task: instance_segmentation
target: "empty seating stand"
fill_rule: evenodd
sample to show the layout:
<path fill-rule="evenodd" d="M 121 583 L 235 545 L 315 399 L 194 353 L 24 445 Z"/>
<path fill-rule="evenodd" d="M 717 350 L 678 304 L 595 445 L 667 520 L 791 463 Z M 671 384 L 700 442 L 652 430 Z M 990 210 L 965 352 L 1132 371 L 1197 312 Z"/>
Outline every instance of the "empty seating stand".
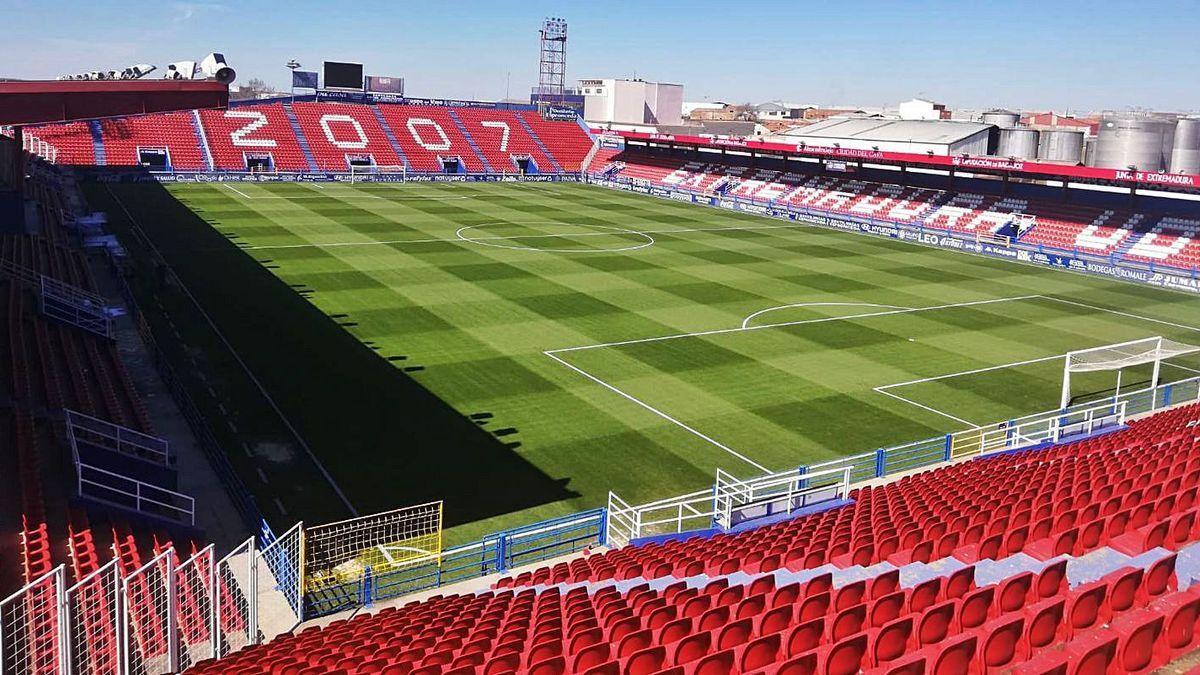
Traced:
<path fill-rule="evenodd" d="M 199 136 L 196 131 L 191 113 L 174 112 L 101 120 L 100 125 L 107 166 L 143 166 L 147 157 L 142 152 L 163 151 L 167 152 L 165 168 L 177 170 L 206 170 L 207 166 Z"/>
<path fill-rule="evenodd" d="M 26 128 L 24 132 L 51 145 L 57 150 L 56 163 L 64 165 L 94 165 L 96 161 L 93 138 L 88 122 L 73 122 L 69 123 L 31 127 Z"/>
<path fill-rule="evenodd" d="M 442 173 L 445 169 L 442 159 L 457 157 L 464 172 L 484 172 L 484 167 L 467 138 L 450 115 L 450 109 L 432 106 L 388 105 L 383 104 L 376 106 L 408 160 L 411 171 Z M 504 167 L 493 167 L 493 171 L 502 171 Z"/>
<path fill-rule="evenodd" d="M 1123 432 L 1041 451 L 1018 453 L 955 465 L 907 477 L 882 486 L 860 488 L 852 492 L 853 505 L 759 528 L 750 532 L 625 548 L 573 561 L 559 569 L 545 569 L 500 581 L 500 587 L 604 580 L 733 573 L 737 571 L 803 570 L 831 564 L 841 567 L 889 562 L 898 565 L 954 556 L 966 562 L 1024 552 L 1045 556 L 1086 553 L 1124 535 L 1135 546 L 1150 540 L 1165 541 L 1164 525 L 1194 509 L 1200 480 L 1200 441 L 1187 423 L 1200 417 L 1200 410 L 1193 405 L 1133 423 Z M 1111 485 L 1092 487 L 1100 474 L 1112 478 Z"/>
<path fill-rule="evenodd" d="M 518 113 L 528 124 L 533 131 L 551 152 L 564 171 L 573 172 L 582 170 L 582 164 L 592 149 L 595 140 L 575 122 L 545 120 L 537 111 L 523 111 Z"/>
<path fill-rule="evenodd" d="M 1197 647 L 1200 588 L 1181 589 L 1174 553 L 1132 558 L 1096 579 L 1071 581 L 1069 561 L 1101 545 L 1135 554 L 1179 548 L 1200 539 L 1196 490 L 1200 480 L 1200 406 L 1190 405 L 1132 423 L 1126 430 L 1077 443 L 951 465 L 854 493 L 855 504 L 732 535 L 621 549 L 550 567 L 477 594 L 438 596 L 311 628 L 194 668 L 196 673 L 489 675 L 503 673 L 622 675 L 687 675 L 845 673 L 1145 673 Z M 904 584 L 905 570 L 947 558 L 957 558 L 956 565 Z M 1024 571 L 991 563 L 1017 552 L 1036 562 Z M 667 550 L 686 551 L 689 559 L 670 561 Z M 846 575 L 851 567 L 869 573 Z"/>
<path fill-rule="evenodd" d="M 282 104 L 241 106 L 227 110 L 201 110 L 200 115 L 214 163 L 215 169 L 240 171 L 248 170 L 250 158 L 269 156 L 274 169 L 280 171 L 305 171 L 310 168 L 294 133 Z"/>
<path fill-rule="evenodd" d="M 952 192 L 824 175 L 812 176 L 637 152 L 603 153 L 604 161 L 595 163 L 590 170 L 598 174 L 615 161 L 623 164 L 617 174 L 628 179 L 707 193 L 720 192 L 746 199 L 771 202 L 861 219 L 867 218 L 979 236 L 1000 234 L 1011 221 L 1021 221 L 1020 243 L 1053 252 L 1059 251 L 1118 258 L 1126 261 L 1190 271 L 1200 267 L 1200 216 L 1174 215 L 1150 215 L 1143 212 L 1019 197 L 1000 197 L 964 192 Z"/>
<path fill-rule="evenodd" d="M 519 167 L 514 157 L 525 156 L 532 158 L 539 171 L 549 173 L 554 171 L 554 165 L 522 125 L 515 112 L 501 109 L 461 108 L 454 112 L 461 119 L 476 145 L 488 160 L 494 172 L 505 173 L 517 172 Z"/>
<path fill-rule="evenodd" d="M 320 171 L 348 172 L 352 161 L 383 166 L 399 166 L 403 164 L 369 106 L 332 103 L 315 103 L 299 102 L 291 106 Z"/>
<path fill-rule="evenodd" d="M 439 597 L 303 631 L 219 661 L 200 662 L 192 672 L 242 674 L 380 673 L 386 675 L 453 673 L 486 675 L 511 672 L 646 675 L 657 673 L 720 675 L 736 673 L 935 673 L 943 675 L 998 672 L 1016 667 L 1022 672 L 1051 672 L 1060 664 L 1076 672 L 1144 672 L 1195 646 L 1200 593 L 1178 590 L 1170 557 L 1146 569 L 1121 569 L 1097 581 L 1067 589 L 1065 560 L 1034 573 L 1021 572 L 991 584 L 977 584 L 972 566 L 905 589 L 896 570 L 835 587 L 828 573 L 778 587 L 772 576 L 734 585 L 722 578 L 696 587 L 679 580 L 657 590 L 644 583 L 621 592 L 610 586 L 590 592 L 586 587 Z"/>
<path fill-rule="evenodd" d="M 276 102 L 236 106 L 230 109 L 152 114 L 99 121 L 105 160 L 98 159 L 91 127 L 88 123 L 48 125 L 32 129 L 42 139 L 60 149 L 60 162 L 85 165 L 150 166 L 165 170 L 200 171 L 210 168 L 221 171 L 271 170 L 293 172 L 310 170 L 306 144 L 319 171 L 348 172 L 351 163 L 384 166 L 407 166 L 408 171 L 430 173 L 514 173 L 524 168 L 517 163 L 518 158 L 531 158 L 539 173 L 578 172 L 594 147 L 595 139 L 576 122 L 546 121 L 535 111 L 486 107 L 457 107 L 317 102 L 298 102 L 291 105 L 294 125 L 284 104 Z"/>

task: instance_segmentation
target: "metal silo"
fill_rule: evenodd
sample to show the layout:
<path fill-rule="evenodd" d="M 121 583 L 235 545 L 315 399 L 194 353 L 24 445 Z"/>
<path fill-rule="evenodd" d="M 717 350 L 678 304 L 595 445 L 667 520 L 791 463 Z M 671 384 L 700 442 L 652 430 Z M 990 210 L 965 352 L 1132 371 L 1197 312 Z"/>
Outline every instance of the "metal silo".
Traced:
<path fill-rule="evenodd" d="M 1058 130 L 1042 130 L 1040 135 L 1037 158 L 1042 160 L 1075 164 L 1082 162 L 1085 141 L 1084 133 L 1080 131 Z"/>
<path fill-rule="evenodd" d="M 1013 157 L 1021 159 L 1036 159 L 1038 155 L 1039 139 L 1040 135 L 1037 130 L 1022 128 L 1001 128 L 999 134 L 996 156 Z"/>
<path fill-rule="evenodd" d="M 983 113 L 981 119 L 982 123 L 995 125 L 1000 128 L 1009 128 L 1018 126 L 1020 119 L 1020 114 L 1006 110 L 997 109 Z"/>
<path fill-rule="evenodd" d="M 1142 171 L 1157 171 L 1168 168 L 1174 130 L 1174 121 L 1151 116 L 1126 114 L 1122 115 L 1105 115 L 1100 123 L 1093 163 L 1096 167 L 1122 169 L 1133 166 Z"/>
<path fill-rule="evenodd" d="M 1200 174 L 1200 117 L 1185 117 L 1178 120 L 1175 131 L 1170 168 L 1171 173 Z"/>

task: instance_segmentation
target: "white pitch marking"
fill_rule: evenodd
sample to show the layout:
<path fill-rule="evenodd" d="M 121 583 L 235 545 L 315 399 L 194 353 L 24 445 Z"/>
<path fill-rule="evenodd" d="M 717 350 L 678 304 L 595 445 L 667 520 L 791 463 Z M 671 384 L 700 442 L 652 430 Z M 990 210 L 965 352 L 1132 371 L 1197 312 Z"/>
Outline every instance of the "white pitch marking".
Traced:
<path fill-rule="evenodd" d="M 310 184 L 315 188 L 318 189 L 323 190 L 326 188 L 320 184 L 315 182 Z"/>
<path fill-rule="evenodd" d="M 886 389 L 935 381 L 1008 368 L 1017 367 L 1052 360 L 1064 358 L 1064 353 L 1050 356 L 982 368 L 947 374 L 884 385 L 873 388 L 881 393 Z"/>
<path fill-rule="evenodd" d="M 994 299 L 888 311 L 833 317 L 828 317 L 771 324 L 710 330 L 596 344 L 554 349 L 548 353 L 558 353 L 628 345 L 703 336 L 723 334 L 808 324 L 911 313 L 1006 302 L 1026 300 L 1041 297 L 1036 295 L 1028 295 Z"/>
<path fill-rule="evenodd" d="M 228 184 L 224 183 L 222 185 L 228 189 L 241 196 L 247 199 L 255 199 L 247 194 Z"/>
<path fill-rule="evenodd" d="M 877 392 L 909 404 L 936 414 L 967 425 L 972 428 L 979 428 L 977 424 L 942 411 L 906 398 L 880 388 L 874 388 Z"/>
<path fill-rule="evenodd" d="M 652 406 L 560 358 L 551 352 L 545 351 L 545 355 L 581 375 L 683 429 L 751 465 L 764 473 L 769 473 L 769 469 L 707 435 Z"/>
<path fill-rule="evenodd" d="M 1048 296 L 1042 295 L 1041 297 L 1050 300 L 1095 310 L 1102 311 L 1118 315 L 1161 324 L 1173 327 L 1196 332 L 1200 332 L 1200 328 L 1194 326 L 1186 325 L 1121 311 L 1111 309 L 1053 296 Z"/>
<path fill-rule="evenodd" d="M 512 250 L 519 250 L 539 252 L 568 253 L 604 253 L 633 251 L 653 245 L 656 241 L 648 234 L 618 227 L 592 224 L 586 226 L 603 228 L 620 233 L 637 235 L 645 239 L 642 243 L 635 245 L 618 248 L 570 249 L 541 249 L 530 246 L 511 246 L 500 244 L 490 243 L 486 240 L 503 239 L 523 239 L 527 236 L 518 235 L 503 237 L 496 236 L 490 237 L 485 236 L 472 238 L 463 235 L 465 231 L 490 225 L 486 223 L 461 227 L 455 233 L 456 238 L 464 241 L 481 245 Z M 529 235 L 529 237 L 562 237 L 579 236 L 568 234 L 544 234 L 540 235 Z M 588 236 L 612 234 L 609 232 L 578 233 Z M 567 222 L 561 225 L 572 225 Z"/>
<path fill-rule="evenodd" d="M 793 308 L 823 306 L 845 306 L 868 307 L 895 309 L 906 309 L 910 310 L 916 308 L 870 303 L 840 302 L 809 302 L 805 303 L 797 303 L 782 305 L 761 310 L 751 314 L 744 319 L 742 323 L 742 328 L 747 328 L 751 320 L 761 315 L 778 310 Z"/>
<path fill-rule="evenodd" d="M 457 242 L 459 238 L 427 238 L 423 239 L 405 239 L 352 242 L 313 243 L 280 245 L 265 245 L 245 247 L 244 250 L 264 250 L 306 248 L 323 248 L 363 246 Z M 721 227 L 711 228 L 685 228 L 666 230 L 628 230 L 630 234 L 649 235 L 668 235 L 679 233 L 768 230 L 777 229 L 798 229 L 804 225 L 778 225 L 770 226 Z M 474 239 L 492 239 L 577 236 L 603 236 L 612 234 L 605 232 L 596 233 L 524 235 L 517 237 L 478 237 Z M 518 224 L 554 225 L 563 223 L 543 222 Z M 362 197 L 381 199 L 385 198 L 367 195 Z"/>
<path fill-rule="evenodd" d="M 395 194 L 392 198 L 369 194 L 361 194 L 362 191 L 355 191 L 341 194 L 332 198 L 341 200 L 360 199 L 379 199 L 393 201 L 443 200 L 443 201 L 476 199 L 477 197 L 466 195 L 450 195 L 446 196 L 426 195 L 406 195 L 402 193 Z M 279 195 L 261 195 L 253 199 L 259 200 L 286 200 L 290 201 L 301 200 L 328 200 L 332 197 L 315 194 L 311 195 L 293 195 L 289 196 Z M 228 184 L 223 184 L 228 188 Z M 322 190 L 327 189 L 322 186 Z"/>

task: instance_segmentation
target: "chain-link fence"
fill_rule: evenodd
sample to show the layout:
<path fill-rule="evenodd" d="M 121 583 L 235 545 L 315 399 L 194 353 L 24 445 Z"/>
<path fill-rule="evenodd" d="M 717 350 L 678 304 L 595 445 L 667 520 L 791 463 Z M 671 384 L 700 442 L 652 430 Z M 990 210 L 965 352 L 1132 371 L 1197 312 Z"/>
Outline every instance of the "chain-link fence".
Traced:
<path fill-rule="evenodd" d="M 136 570 L 123 576 L 118 561 L 113 561 L 68 587 L 62 565 L 0 601 L 0 675 L 157 675 L 180 672 L 203 660 L 225 656 L 292 630 L 303 621 L 302 570 L 305 530 L 300 522 L 278 538 L 272 536 L 261 550 L 252 536 L 221 559 L 211 545 L 182 560 L 172 548 L 162 552 Z"/>
<path fill-rule="evenodd" d="M 162 553 L 125 578 L 122 585 L 122 602 L 126 610 L 122 627 L 125 662 L 130 675 L 158 675 L 177 671 L 177 633 L 174 626 L 175 554 L 172 549 Z"/>
<path fill-rule="evenodd" d="M 65 625 L 63 614 L 65 587 L 64 568 L 60 566 L 40 577 L 0 602 L 0 673 L 7 675 L 51 675 L 59 673 L 63 664 L 63 635 L 61 627 Z"/>
<path fill-rule="evenodd" d="M 217 657 L 223 657 L 253 643 L 256 637 L 256 621 L 253 613 L 257 596 L 254 585 L 257 577 L 255 570 L 256 559 L 254 538 L 250 538 L 217 562 L 215 570 L 213 604 L 215 615 L 215 648 Z"/>
<path fill-rule="evenodd" d="M 268 544 L 258 553 L 255 566 L 256 576 L 255 580 L 257 623 L 262 640 L 269 640 L 296 627 L 302 621 L 303 593 L 301 578 L 305 533 L 302 524 L 298 524 Z"/>
<path fill-rule="evenodd" d="M 120 601 L 122 587 L 119 567 L 115 560 L 76 583 L 66 591 L 66 607 L 67 651 L 71 672 L 84 675 L 106 675 L 120 671 Z"/>
<path fill-rule="evenodd" d="M 214 614 L 214 547 L 210 545 L 178 565 L 175 571 L 175 625 L 178 632 L 178 661 L 180 669 L 185 669 L 198 662 L 215 656 L 215 642 L 212 630 Z"/>

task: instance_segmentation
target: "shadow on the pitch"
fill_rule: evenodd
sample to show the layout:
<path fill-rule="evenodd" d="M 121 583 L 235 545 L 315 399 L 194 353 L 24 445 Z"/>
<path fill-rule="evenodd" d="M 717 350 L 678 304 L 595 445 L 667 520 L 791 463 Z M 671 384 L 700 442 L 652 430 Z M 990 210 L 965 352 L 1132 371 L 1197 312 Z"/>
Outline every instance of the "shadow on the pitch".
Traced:
<path fill-rule="evenodd" d="M 567 479 L 554 480 L 516 453 L 515 428 L 489 429 L 491 414 L 463 416 L 405 373 L 422 367 L 401 355 L 385 354 L 346 331 L 354 315 L 326 315 L 307 299 L 310 289 L 291 286 L 273 274 L 271 257 L 242 249 L 225 235 L 222 223 L 210 224 L 157 183 L 110 185 L 190 292 L 218 326 L 362 515 L 444 498 L 446 527 L 579 496 L 566 487 Z M 236 435 L 224 432 L 226 450 L 267 514 L 264 498 L 276 490 L 288 494 L 289 513 L 279 523 L 303 519 L 312 524 L 348 516 L 346 510 L 303 451 L 252 458 L 238 446 L 300 445 L 183 293 L 132 234 L 104 185 L 90 185 L 87 189 L 92 208 L 106 210 L 132 257 L 130 281 L 171 315 L 204 373 L 197 386 L 215 385 L 237 426 Z M 256 462 L 291 462 L 292 484 L 263 486 L 255 474 Z M 224 419 L 209 417 L 214 429 L 225 430 Z M 258 216 L 247 206 L 245 216 Z"/>

